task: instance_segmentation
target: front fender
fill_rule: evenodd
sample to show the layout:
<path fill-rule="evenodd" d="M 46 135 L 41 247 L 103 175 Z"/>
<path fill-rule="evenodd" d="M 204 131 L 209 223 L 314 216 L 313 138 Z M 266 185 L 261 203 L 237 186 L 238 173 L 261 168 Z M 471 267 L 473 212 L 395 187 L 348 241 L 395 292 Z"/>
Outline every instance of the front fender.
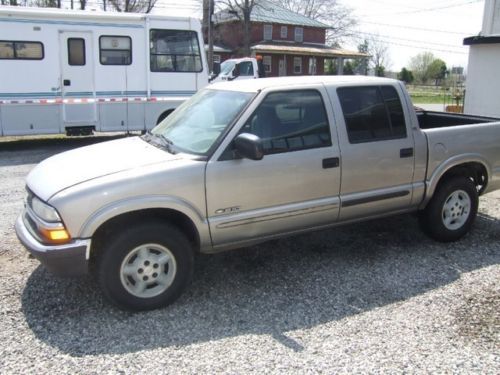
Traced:
<path fill-rule="evenodd" d="M 167 209 L 177 211 L 187 216 L 193 223 L 198 231 L 200 239 L 200 249 L 202 250 L 211 247 L 211 241 L 207 221 L 203 214 L 188 202 L 178 198 L 170 196 L 162 196 L 156 195 L 154 196 L 140 196 L 117 201 L 100 208 L 89 217 L 82 226 L 79 236 L 81 238 L 91 238 L 97 229 L 103 224 L 109 220 L 120 215 L 140 210 L 155 209 Z"/>

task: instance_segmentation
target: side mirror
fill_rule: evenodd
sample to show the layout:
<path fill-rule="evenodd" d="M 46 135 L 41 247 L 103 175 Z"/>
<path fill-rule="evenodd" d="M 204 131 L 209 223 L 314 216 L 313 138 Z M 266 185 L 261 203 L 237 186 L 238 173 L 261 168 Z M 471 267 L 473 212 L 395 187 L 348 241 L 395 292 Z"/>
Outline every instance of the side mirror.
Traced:
<path fill-rule="evenodd" d="M 264 155 L 263 148 L 261 140 L 258 136 L 252 134 L 246 133 L 242 133 L 237 136 L 234 140 L 235 149 L 239 155 L 245 158 L 252 160 L 261 160 Z"/>

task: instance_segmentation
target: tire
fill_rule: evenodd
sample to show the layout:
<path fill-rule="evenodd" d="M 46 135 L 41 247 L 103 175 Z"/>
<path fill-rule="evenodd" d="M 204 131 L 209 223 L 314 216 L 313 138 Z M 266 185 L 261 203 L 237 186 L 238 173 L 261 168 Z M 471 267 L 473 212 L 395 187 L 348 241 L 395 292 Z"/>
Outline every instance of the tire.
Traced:
<path fill-rule="evenodd" d="M 113 238 L 107 239 L 97 260 L 97 278 L 104 295 L 110 302 L 123 309 L 136 311 L 157 309 L 172 303 L 178 298 L 190 282 L 193 271 L 193 250 L 185 235 L 176 228 L 170 225 L 158 223 L 143 223 L 113 235 Z"/>
<path fill-rule="evenodd" d="M 419 221 L 422 228 L 427 235 L 436 240 L 442 242 L 451 242 L 459 239 L 469 232 L 477 214 L 478 206 L 478 193 L 474 184 L 471 180 L 465 177 L 457 176 L 443 181 L 436 190 L 433 197 L 427 206 L 419 215 Z"/>

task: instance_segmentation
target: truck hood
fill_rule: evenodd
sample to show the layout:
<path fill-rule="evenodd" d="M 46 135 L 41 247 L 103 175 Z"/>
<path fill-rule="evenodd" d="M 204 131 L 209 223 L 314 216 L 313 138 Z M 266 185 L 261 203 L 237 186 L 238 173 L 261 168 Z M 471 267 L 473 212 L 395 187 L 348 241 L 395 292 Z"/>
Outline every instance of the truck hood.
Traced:
<path fill-rule="evenodd" d="M 43 161 L 30 172 L 27 178 L 27 186 L 40 198 L 47 201 L 55 194 L 71 186 L 100 177 L 153 164 L 177 160 L 180 156 L 171 154 L 151 145 L 138 137 L 131 137 L 97 144 L 79 148 L 58 154 Z"/>

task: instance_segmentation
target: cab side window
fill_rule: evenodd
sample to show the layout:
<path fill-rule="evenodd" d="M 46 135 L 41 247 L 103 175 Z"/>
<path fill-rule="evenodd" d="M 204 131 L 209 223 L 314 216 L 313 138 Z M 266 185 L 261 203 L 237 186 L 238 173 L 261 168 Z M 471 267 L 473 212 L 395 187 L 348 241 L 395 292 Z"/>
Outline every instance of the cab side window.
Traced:
<path fill-rule="evenodd" d="M 406 129 L 403 110 L 399 97 L 393 86 L 366 86 L 364 87 L 344 87 L 337 90 L 346 124 L 349 142 L 352 144 L 402 138 L 406 138 Z"/>
<path fill-rule="evenodd" d="M 332 144 L 329 125 L 323 101 L 319 92 L 315 90 L 299 90 L 297 91 L 277 92 L 269 94 L 266 97 L 241 130 L 241 133 L 250 133 L 259 136 L 262 140 L 265 154 L 271 154 L 296 151 L 307 149 L 331 146 Z"/>

